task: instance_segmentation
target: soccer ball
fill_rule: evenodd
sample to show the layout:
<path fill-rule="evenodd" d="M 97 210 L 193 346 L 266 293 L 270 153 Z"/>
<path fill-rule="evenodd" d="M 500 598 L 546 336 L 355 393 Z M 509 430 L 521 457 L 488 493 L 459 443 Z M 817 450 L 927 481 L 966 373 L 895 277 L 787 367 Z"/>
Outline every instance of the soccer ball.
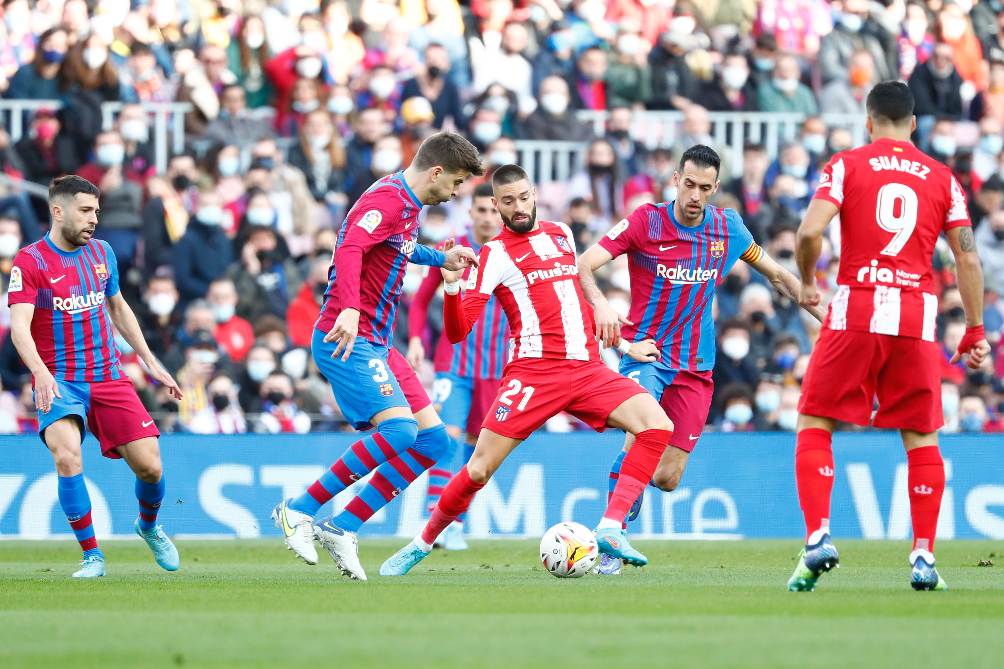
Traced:
<path fill-rule="evenodd" d="M 593 568 L 599 557 L 597 543 L 593 534 L 587 527 L 575 522 L 561 522 L 549 528 L 541 539 L 540 548 L 541 560 L 546 570 L 557 578 L 578 578 L 583 576 Z"/>

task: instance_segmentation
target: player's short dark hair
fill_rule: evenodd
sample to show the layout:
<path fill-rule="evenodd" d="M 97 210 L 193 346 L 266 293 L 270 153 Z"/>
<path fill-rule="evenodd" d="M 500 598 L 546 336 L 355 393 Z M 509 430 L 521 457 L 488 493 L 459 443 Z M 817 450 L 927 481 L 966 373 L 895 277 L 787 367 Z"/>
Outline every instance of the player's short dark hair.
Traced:
<path fill-rule="evenodd" d="M 493 189 L 523 180 L 529 181 L 529 176 L 523 168 L 515 164 L 507 164 L 499 167 L 495 170 L 492 176 L 492 183 Z"/>
<path fill-rule="evenodd" d="M 876 120 L 883 120 L 897 125 L 909 123 L 914 113 L 914 97 L 906 83 L 899 81 L 884 81 L 875 85 L 869 93 L 866 100 L 866 108 L 869 116 Z"/>
<path fill-rule="evenodd" d="M 77 194 L 82 193 L 100 197 L 100 190 L 93 183 L 82 177 L 75 175 L 65 175 L 53 179 L 49 187 L 48 196 L 48 200 L 51 204 L 55 199 L 64 197 L 72 199 Z"/>
<path fill-rule="evenodd" d="M 686 163 L 689 162 L 697 167 L 714 167 L 717 177 L 720 171 L 721 159 L 715 150 L 705 145 L 699 144 L 687 149 L 682 155 L 679 162 L 679 169 L 682 172 Z"/>
<path fill-rule="evenodd" d="M 453 172 L 464 170 L 475 176 L 480 176 L 484 174 L 484 169 L 477 149 L 466 139 L 457 133 L 449 132 L 439 132 L 430 136 L 423 141 L 414 159 L 413 164 L 418 170 L 426 170 L 439 165 L 446 171 Z"/>
<path fill-rule="evenodd" d="M 486 181 L 478 185 L 475 189 L 473 194 L 473 198 L 492 197 L 493 195 L 493 191 L 492 184 Z"/>

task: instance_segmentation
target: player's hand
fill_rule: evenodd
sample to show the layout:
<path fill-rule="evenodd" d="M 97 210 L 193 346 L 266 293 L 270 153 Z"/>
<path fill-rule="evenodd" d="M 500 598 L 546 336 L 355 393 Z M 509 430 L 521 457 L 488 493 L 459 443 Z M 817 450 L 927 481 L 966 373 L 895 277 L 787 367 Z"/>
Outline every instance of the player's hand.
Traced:
<path fill-rule="evenodd" d="M 454 246 L 452 240 L 448 240 L 444 249 L 446 253 L 446 261 L 444 262 L 443 269 L 463 272 L 467 267 L 478 267 L 478 260 L 477 256 L 472 249 L 462 246 Z"/>
<path fill-rule="evenodd" d="M 422 362 L 425 357 L 425 353 L 421 338 L 417 337 L 410 337 L 406 357 L 409 364 L 414 370 L 418 371 Z"/>
<path fill-rule="evenodd" d="M 57 383 L 52 373 L 47 369 L 45 369 L 34 376 L 35 393 L 35 404 L 36 408 L 43 413 L 47 413 L 51 409 L 52 403 L 54 398 L 62 398 Z"/>
<path fill-rule="evenodd" d="M 594 307 L 594 315 L 596 323 L 596 335 L 598 339 L 602 341 L 605 347 L 616 347 L 620 342 L 620 328 L 622 324 L 633 325 L 631 321 L 621 316 L 611 308 L 606 300 L 601 300 Z"/>
<path fill-rule="evenodd" d="M 332 328 L 324 337 L 325 343 L 337 342 L 337 346 L 330 357 L 337 358 L 340 352 L 345 351 L 340 360 L 347 361 L 352 351 L 358 333 L 359 311 L 355 309 L 344 309 L 339 314 Z"/>
<path fill-rule="evenodd" d="M 632 343 L 626 354 L 633 359 L 640 362 L 653 362 L 659 360 L 661 356 L 661 352 L 654 340 L 650 338 L 639 342 Z"/>
<path fill-rule="evenodd" d="M 454 283 L 461 280 L 463 275 L 463 269 L 459 270 L 449 270 L 444 267 L 440 269 L 445 282 L 450 283 Z M 445 252 L 448 252 L 452 250 L 456 247 L 455 240 L 451 238 L 443 243 L 439 248 Z"/>
<path fill-rule="evenodd" d="M 816 319 L 819 323 L 823 323 L 825 319 L 826 312 L 818 306 L 809 306 L 804 308 L 808 313 Z"/>
<path fill-rule="evenodd" d="M 968 355 L 966 365 L 971 369 L 975 370 L 980 367 L 990 352 L 990 346 L 985 336 L 984 326 L 980 326 L 968 327 L 953 356 L 950 360 L 951 365 L 957 363 L 964 355 Z"/>
<path fill-rule="evenodd" d="M 818 291 L 818 288 L 814 280 L 810 284 L 802 283 L 800 288 L 799 299 L 799 304 L 804 307 L 814 307 L 819 305 L 821 301 L 821 297 Z"/>
<path fill-rule="evenodd" d="M 153 359 L 144 361 L 149 371 L 150 376 L 167 389 L 169 395 L 179 402 L 183 398 L 183 394 L 177 382 L 172 376 L 160 363 L 155 357 Z"/>

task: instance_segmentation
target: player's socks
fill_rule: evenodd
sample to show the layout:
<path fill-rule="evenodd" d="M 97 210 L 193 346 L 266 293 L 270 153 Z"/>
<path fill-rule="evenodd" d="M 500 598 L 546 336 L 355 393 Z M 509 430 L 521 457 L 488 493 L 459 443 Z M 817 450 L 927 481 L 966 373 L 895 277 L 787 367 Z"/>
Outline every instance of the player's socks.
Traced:
<path fill-rule="evenodd" d="M 288 505 L 293 510 L 313 516 L 326 502 L 383 463 L 393 458 L 411 446 L 415 441 L 417 434 L 417 422 L 410 418 L 393 418 L 384 421 L 373 434 L 367 436 L 352 444 L 324 475 L 308 487 L 307 491 L 290 501 Z"/>
<path fill-rule="evenodd" d="M 455 453 L 456 441 L 447 434 L 450 442 L 444 453 L 429 470 L 426 500 L 427 511 L 431 514 L 437 503 L 442 492 L 452 475 L 452 465 Z"/>
<path fill-rule="evenodd" d="M 390 502 L 428 468 L 434 465 L 441 455 L 452 447 L 452 440 L 444 425 L 440 424 L 432 428 L 420 431 L 413 445 L 402 453 L 379 466 L 365 486 L 346 506 L 344 510 L 334 517 L 333 524 L 346 531 L 355 532 L 377 511 Z"/>
<path fill-rule="evenodd" d="M 618 481 L 622 464 L 627 452 L 623 450 L 620 450 L 611 467 L 608 480 L 608 504 L 611 499 Z M 622 524 L 622 529 L 627 529 L 627 519 Z"/>
<path fill-rule="evenodd" d="M 916 448 L 907 451 L 908 467 L 908 484 L 913 534 L 913 550 L 933 552 L 938 519 L 945 483 L 945 473 L 943 460 L 937 445 Z"/>
<path fill-rule="evenodd" d="M 619 476 L 609 500 L 599 527 L 621 527 L 631 507 L 644 490 L 655 471 L 661 458 L 669 443 L 672 436 L 672 431 L 652 429 L 637 434 L 634 444 L 623 459 Z"/>
<path fill-rule="evenodd" d="M 798 432 L 795 456 L 795 466 L 797 490 L 806 525 L 807 544 L 813 544 L 812 536 L 823 529 L 828 532 L 831 494 L 835 474 L 833 454 L 831 444 L 833 438 L 829 431 L 817 428 L 809 428 Z"/>
<path fill-rule="evenodd" d="M 165 481 L 163 475 L 157 483 L 150 483 L 137 478 L 135 485 L 135 493 L 139 503 L 139 516 L 138 525 L 141 531 L 147 532 L 155 528 L 160 506 L 165 494 Z"/>
<path fill-rule="evenodd" d="M 57 489 L 60 505 L 79 543 L 85 558 L 103 555 L 98 545 L 91 519 L 91 503 L 82 473 L 69 477 L 59 476 Z"/>
<path fill-rule="evenodd" d="M 418 539 L 422 542 L 420 546 L 425 550 L 427 545 L 429 551 L 441 532 L 452 522 L 466 511 L 477 492 L 483 488 L 485 484 L 474 482 L 471 478 L 465 465 L 458 472 L 450 481 L 445 488 L 438 504 Z"/>

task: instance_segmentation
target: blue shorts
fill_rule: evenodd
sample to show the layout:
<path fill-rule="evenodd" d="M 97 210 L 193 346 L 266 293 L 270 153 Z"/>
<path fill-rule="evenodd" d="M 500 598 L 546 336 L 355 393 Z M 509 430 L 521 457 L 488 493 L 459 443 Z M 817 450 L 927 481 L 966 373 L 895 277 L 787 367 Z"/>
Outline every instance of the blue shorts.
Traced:
<path fill-rule="evenodd" d="M 407 364 L 401 354 L 394 349 L 378 345 L 358 337 L 348 360 L 343 362 L 340 353 L 337 359 L 331 357 L 338 343 L 324 343 L 325 332 L 315 329 L 312 337 L 311 346 L 313 358 L 320 371 L 329 382 L 339 407 L 346 420 L 357 429 L 370 429 L 373 416 L 389 408 L 402 407 L 409 408 L 414 413 L 430 405 L 431 401 L 414 372 Z"/>
<path fill-rule="evenodd" d="M 640 362 L 624 355 L 619 370 L 621 374 L 634 380 L 657 399 L 674 425 L 674 431 L 670 444 L 689 453 L 695 446 L 701 435 L 709 413 L 714 389 L 711 371 L 693 371 L 668 369 L 657 362 Z"/>
<path fill-rule="evenodd" d="M 481 426 L 496 397 L 501 379 L 483 379 L 459 376 L 448 372 L 438 372 L 433 387 L 433 405 L 445 425 L 457 427 L 472 436 L 476 436 L 480 431 Z"/>

